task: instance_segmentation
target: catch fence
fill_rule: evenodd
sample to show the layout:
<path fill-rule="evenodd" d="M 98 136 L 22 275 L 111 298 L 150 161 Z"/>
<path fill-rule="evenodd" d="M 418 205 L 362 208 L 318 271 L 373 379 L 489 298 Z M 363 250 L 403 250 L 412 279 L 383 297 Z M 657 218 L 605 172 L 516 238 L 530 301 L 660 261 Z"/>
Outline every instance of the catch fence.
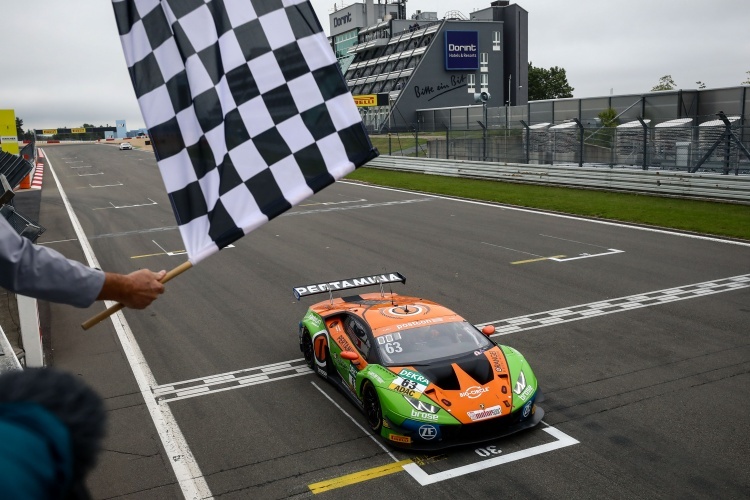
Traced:
<path fill-rule="evenodd" d="M 750 126 L 743 126 L 741 118 L 737 115 L 727 116 L 722 113 L 717 116 L 668 120 L 657 123 L 649 119 L 640 119 L 608 127 L 592 121 L 585 122 L 575 119 L 556 124 L 548 123 L 528 124 L 523 120 L 503 126 L 491 125 L 487 128 L 447 129 L 442 132 L 423 132 L 416 123 L 410 131 L 375 137 L 373 141 L 383 154 L 502 163 L 620 167 L 745 175 L 750 173 Z"/>

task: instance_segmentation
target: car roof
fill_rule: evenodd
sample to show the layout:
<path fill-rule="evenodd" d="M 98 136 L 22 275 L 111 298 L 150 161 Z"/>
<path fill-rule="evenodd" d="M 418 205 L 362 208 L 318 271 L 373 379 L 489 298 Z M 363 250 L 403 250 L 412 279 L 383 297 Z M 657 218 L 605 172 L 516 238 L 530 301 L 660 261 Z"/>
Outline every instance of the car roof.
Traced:
<path fill-rule="evenodd" d="M 309 308 L 324 317 L 328 317 L 346 312 L 357 316 L 365 321 L 370 327 L 376 337 L 397 331 L 402 331 L 431 324 L 465 320 L 447 307 L 426 299 L 392 293 L 368 293 L 337 298 L 320 302 Z"/>

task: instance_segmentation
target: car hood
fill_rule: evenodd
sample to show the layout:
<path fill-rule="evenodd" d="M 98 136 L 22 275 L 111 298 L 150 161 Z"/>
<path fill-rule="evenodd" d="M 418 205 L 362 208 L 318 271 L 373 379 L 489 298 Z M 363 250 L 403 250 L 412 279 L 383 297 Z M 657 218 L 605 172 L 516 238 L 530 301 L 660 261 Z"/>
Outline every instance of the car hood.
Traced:
<path fill-rule="evenodd" d="M 417 366 L 391 369 L 396 373 L 404 369 L 416 371 L 430 381 L 422 393 L 462 423 L 470 423 L 509 414 L 513 408 L 513 397 L 508 363 L 502 350 L 497 346 L 485 351 L 476 351 L 451 362 L 437 363 L 427 366 Z"/>

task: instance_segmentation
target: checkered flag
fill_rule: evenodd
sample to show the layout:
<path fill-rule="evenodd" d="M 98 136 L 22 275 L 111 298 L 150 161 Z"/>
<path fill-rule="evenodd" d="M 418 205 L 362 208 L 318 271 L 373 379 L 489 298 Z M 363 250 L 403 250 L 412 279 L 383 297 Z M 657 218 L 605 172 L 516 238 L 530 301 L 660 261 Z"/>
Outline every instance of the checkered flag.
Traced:
<path fill-rule="evenodd" d="M 128 68 L 190 261 L 194 264 L 267 222 L 376 156 L 328 42 L 310 3 L 303 0 L 113 0 L 115 16 Z"/>

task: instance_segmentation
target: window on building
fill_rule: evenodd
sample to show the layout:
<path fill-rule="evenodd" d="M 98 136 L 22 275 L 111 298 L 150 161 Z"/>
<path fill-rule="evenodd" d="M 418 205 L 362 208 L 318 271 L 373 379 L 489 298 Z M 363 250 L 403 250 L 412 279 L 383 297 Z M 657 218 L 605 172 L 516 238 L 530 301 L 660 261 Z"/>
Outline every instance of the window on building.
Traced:
<path fill-rule="evenodd" d="M 483 51 L 480 55 L 480 71 L 483 72 L 488 72 L 488 53 L 484 52 Z"/>
<path fill-rule="evenodd" d="M 480 83 L 481 91 L 488 91 L 488 74 L 485 73 L 480 75 Z"/>
<path fill-rule="evenodd" d="M 497 32 L 493 32 L 493 51 L 501 51 L 501 32 L 495 31 Z"/>
<path fill-rule="evenodd" d="M 467 74 L 467 82 L 468 92 L 471 93 L 475 93 L 476 83 L 476 75 L 473 73 L 469 73 L 471 74 Z"/>

